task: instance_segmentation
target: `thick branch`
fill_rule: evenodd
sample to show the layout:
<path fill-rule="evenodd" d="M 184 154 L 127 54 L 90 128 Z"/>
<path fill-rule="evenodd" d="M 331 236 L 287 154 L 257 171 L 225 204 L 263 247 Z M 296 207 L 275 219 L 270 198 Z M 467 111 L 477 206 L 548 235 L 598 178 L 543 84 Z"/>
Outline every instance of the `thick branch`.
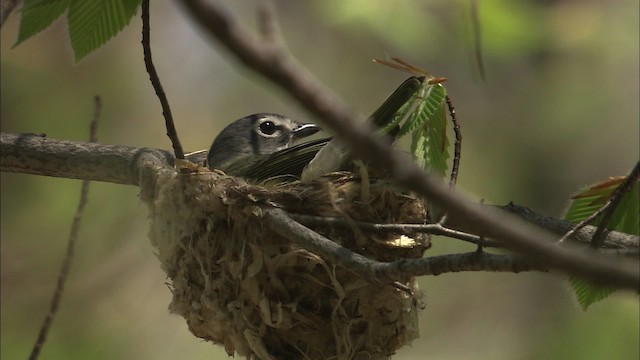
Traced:
<path fill-rule="evenodd" d="M 499 206 L 500 209 L 507 211 L 529 222 L 540 226 L 560 236 L 571 230 L 575 225 L 575 223 L 539 214 L 525 207 L 511 203 L 504 206 Z M 603 248 L 625 249 L 639 248 L 639 241 L 640 237 L 616 231 L 607 231 L 603 244 Z M 597 228 L 596 226 L 586 225 L 568 238 L 580 243 L 589 244 Z M 448 225 L 457 228 L 452 223 Z"/>
<path fill-rule="evenodd" d="M 67 141 L 51 139 L 35 134 L 9 134 L 1 133 L 0 138 L 0 170 L 2 171 L 78 179 L 100 181 L 138 186 L 140 170 L 148 166 L 167 166 L 173 163 L 173 155 L 167 151 L 154 149 L 92 143 Z"/>
<path fill-rule="evenodd" d="M 387 168 L 397 182 L 425 197 L 447 211 L 449 217 L 467 226 L 481 228 L 485 236 L 503 241 L 505 245 L 528 256 L 534 261 L 578 275 L 599 283 L 638 289 L 640 278 L 636 263 L 614 263 L 565 248 L 554 245 L 555 236 L 505 213 L 481 206 L 451 191 L 436 178 L 427 174 L 396 149 L 390 148 L 381 138 L 374 136 L 370 125 L 364 124 L 340 101 L 286 54 L 273 47 L 263 45 L 247 32 L 217 3 L 211 3 L 200 0 L 184 0 L 187 9 L 192 17 L 244 64 L 277 84 L 302 105 L 326 123 L 353 148 L 357 155 L 370 160 L 382 168 Z"/>

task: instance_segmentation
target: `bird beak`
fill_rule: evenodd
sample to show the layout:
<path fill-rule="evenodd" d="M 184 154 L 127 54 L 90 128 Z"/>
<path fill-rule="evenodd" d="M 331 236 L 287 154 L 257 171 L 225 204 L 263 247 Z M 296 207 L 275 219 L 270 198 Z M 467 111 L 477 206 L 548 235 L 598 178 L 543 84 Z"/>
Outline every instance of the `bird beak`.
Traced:
<path fill-rule="evenodd" d="M 296 127 L 293 131 L 293 138 L 296 139 L 307 137 L 316 133 L 322 129 L 318 126 L 314 124 L 308 123 L 310 124 L 302 124 Z"/>

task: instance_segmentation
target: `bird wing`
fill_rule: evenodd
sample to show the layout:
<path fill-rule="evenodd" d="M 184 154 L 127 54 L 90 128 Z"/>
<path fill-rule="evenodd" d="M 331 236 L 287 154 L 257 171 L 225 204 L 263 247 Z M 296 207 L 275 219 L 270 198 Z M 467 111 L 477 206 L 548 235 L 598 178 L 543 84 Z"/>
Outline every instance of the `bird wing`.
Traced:
<path fill-rule="evenodd" d="M 233 176 L 237 176 L 256 181 L 260 181 L 277 176 L 290 175 L 299 177 L 304 167 L 331 138 L 324 138 L 295 145 L 268 155 L 256 156 L 231 163 L 225 170 L 226 173 Z M 248 160 L 252 164 L 247 164 Z"/>

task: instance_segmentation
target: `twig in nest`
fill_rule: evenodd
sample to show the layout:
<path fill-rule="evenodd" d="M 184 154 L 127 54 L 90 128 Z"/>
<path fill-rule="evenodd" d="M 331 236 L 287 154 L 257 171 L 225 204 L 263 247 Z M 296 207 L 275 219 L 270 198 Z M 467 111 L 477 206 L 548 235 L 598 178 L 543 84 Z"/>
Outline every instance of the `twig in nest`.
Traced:
<path fill-rule="evenodd" d="M 397 279 L 409 276 L 436 275 L 449 272 L 472 271 L 483 271 L 516 272 L 537 270 L 546 271 L 544 267 L 535 265 L 520 256 L 508 255 L 500 255 L 476 252 L 460 254 L 454 254 L 417 259 L 406 259 L 390 262 L 378 262 L 354 252 L 330 240 L 295 221 L 284 210 L 272 208 L 264 211 L 268 226 L 275 232 L 308 250 L 313 252 L 325 259 L 348 269 L 368 280 L 374 282 L 391 283 Z"/>
<path fill-rule="evenodd" d="M 329 225 L 347 227 L 354 225 L 364 230 L 372 231 L 378 233 L 399 233 L 406 234 L 425 233 L 450 237 L 477 245 L 481 244 L 486 247 L 503 247 L 499 242 L 484 240 L 480 237 L 475 235 L 447 228 L 440 223 L 430 224 L 388 224 L 372 223 L 360 221 L 346 221 L 345 219 L 334 217 L 326 217 L 296 214 L 288 214 L 292 219 L 308 226 L 321 225 Z"/>
<path fill-rule="evenodd" d="M 150 78 L 150 80 L 163 109 L 163 115 L 165 119 L 165 124 L 167 132 L 167 135 L 171 140 L 176 159 L 184 159 L 184 153 L 176 131 L 170 107 L 168 101 L 153 63 L 150 44 L 150 30 L 149 7 L 149 0 L 143 0 L 142 5 L 142 15 L 141 15 L 143 24 L 142 35 L 142 41 L 145 66 Z"/>
<path fill-rule="evenodd" d="M 82 183 L 79 203 L 76 212 L 74 216 L 68 241 L 66 253 L 64 257 L 62 266 L 59 273 L 56 287 L 51 302 L 49 310 L 41 326 L 40 331 L 29 358 L 31 360 L 37 359 L 46 340 L 50 328 L 60 303 L 67 277 L 72 263 L 75 245 L 78 236 L 78 232 L 84 209 L 87 202 L 90 181 L 84 180 Z M 95 96 L 94 103 L 94 115 L 90 127 L 90 142 L 95 143 L 97 140 L 97 130 L 98 122 L 101 110 L 101 102 L 99 96 Z"/>
<path fill-rule="evenodd" d="M 603 235 L 610 220 L 617 206 L 626 192 L 630 191 L 634 184 L 638 180 L 640 169 L 640 160 L 627 177 L 614 191 L 610 199 L 603 205 L 601 209 L 605 209 L 602 215 L 602 219 L 592 238 L 591 247 L 598 248 L 603 244 Z"/>

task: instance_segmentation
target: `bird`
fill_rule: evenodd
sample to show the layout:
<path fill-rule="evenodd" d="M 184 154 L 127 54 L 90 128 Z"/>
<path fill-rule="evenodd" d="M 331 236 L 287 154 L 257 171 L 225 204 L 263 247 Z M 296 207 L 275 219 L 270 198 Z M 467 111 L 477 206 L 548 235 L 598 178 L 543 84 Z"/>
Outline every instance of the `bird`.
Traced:
<path fill-rule="evenodd" d="M 322 129 L 313 123 L 300 123 L 282 115 L 270 113 L 257 113 L 236 120 L 223 129 L 215 139 L 207 152 L 203 150 L 186 155 L 187 159 L 193 162 L 203 162 L 206 155 L 206 166 L 211 170 L 218 169 L 229 175 L 256 181 L 262 181 L 270 178 L 284 176 L 300 178 L 305 168 L 314 158 L 319 151 L 332 141 L 331 137 L 295 144 L 296 141 L 313 135 Z M 393 141 L 396 133 L 399 129 L 397 125 L 391 128 L 387 127 L 397 113 L 414 95 L 425 79 L 411 76 L 370 116 L 369 120 Z M 328 155 L 336 158 L 326 161 L 326 156 L 315 164 L 315 171 L 337 171 L 350 160 L 349 149 L 337 142 L 336 150 Z"/>
<path fill-rule="evenodd" d="M 292 170 L 287 170 L 290 166 L 283 170 L 271 171 L 277 162 L 262 164 L 275 153 L 282 153 L 293 145 L 297 141 L 317 133 L 321 129 L 318 125 L 311 123 L 300 123 L 282 115 L 270 113 L 257 113 L 239 119 L 226 126 L 214 140 L 207 154 L 206 165 L 210 170 L 217 169 L 222 170 L 228 175 L 260 180 L 261 178 L 286 174 L 295 176 L 298 171 Z M 259 176 L 255 175 L 256 167 L 264 166 L 265 175 Z M 300 146 L 293 149 L 301 150 Z M 307 143 L 306 148 L 311 144 Z"/>

